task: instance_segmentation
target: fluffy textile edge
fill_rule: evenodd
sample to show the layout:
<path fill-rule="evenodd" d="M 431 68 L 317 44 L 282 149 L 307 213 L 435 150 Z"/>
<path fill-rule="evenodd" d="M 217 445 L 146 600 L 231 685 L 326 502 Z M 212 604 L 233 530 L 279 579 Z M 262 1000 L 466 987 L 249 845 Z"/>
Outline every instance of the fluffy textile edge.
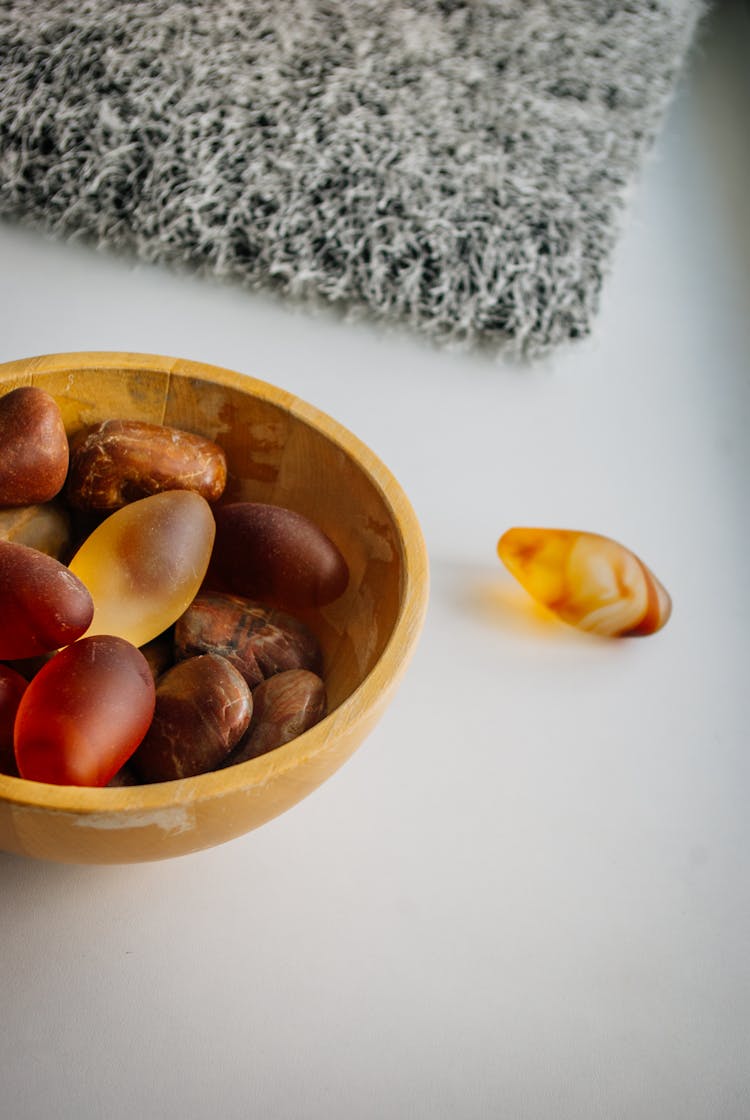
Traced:
<path fill-rule="evenodd" d="M 151 261 L 178 265 L 408 325 L 443 343 L 486 344 L 512 356 L 534 357 L 590 331 L 628 195 L 658 128 L 703 8 L 697 0 L 417 0 L 402 4 L 385 0 L 130 0 L 12 0 L 0 4 L 0 212 L 66 238 L 77 238 Z"/>

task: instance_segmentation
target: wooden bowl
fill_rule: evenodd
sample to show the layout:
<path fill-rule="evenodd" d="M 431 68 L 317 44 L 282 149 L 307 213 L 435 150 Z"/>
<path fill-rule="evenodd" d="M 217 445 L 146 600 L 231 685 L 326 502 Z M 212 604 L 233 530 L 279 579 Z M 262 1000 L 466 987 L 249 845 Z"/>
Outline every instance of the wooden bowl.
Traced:
<path fill-rule="evenodd" d="M 206 364 L 156 356 L 109 352 L 49 355 L 0 365 L 0 395 L 20 385 L 39 385 L 56 398 L 69 433 L 105 418 L 142 419 L 204 434 L 223 445 L 231 468 L 226 497 L 270 502 L 294 508 L 313 518 L 336 542 L 349 563 L 351 579 L 346 593 L 336 602 L 306 618 L 318 634 L 324 652 L 329 714 L 321 723 L 288 744 L 247 763 L 188 779 L 126 788 L 88 788 L 56 786 L 0 775 L 0 849 L 38 858 L 75 863 L 122 863 L 169 858 L 216 845 L 248 832 L 291 807 L 328 778 L 353 752 L 383 713 L 409 661 L 423 623 L 428 593 L 428 566 L 424 541 L 412 508 L 392 475 L 368 448 L 335 421 L 293 395 L 264 382 Z"/>

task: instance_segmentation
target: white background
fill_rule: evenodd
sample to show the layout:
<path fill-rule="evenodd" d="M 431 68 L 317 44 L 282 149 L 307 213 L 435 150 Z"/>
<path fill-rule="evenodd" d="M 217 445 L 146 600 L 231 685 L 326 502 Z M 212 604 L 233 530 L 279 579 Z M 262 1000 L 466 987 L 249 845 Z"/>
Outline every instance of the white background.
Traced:
<path fill-rule="evenodd" d="M 750 14 L 737 0 L 715 10 L 634 197 L 593 338 L 527 370 L 473 355 L 436 350 L 407 334 L 310 314 L 269 298 L 64 245 L 10 225 L 0 226 L 0 359 L 87 348 L 152 352 L 214 362 L 280 384 L 330 413 L 368 443 L 400 479 L 422 523 L 432 563 L 432 599 L 421 643 L 393 706 L 353 759 L 308 800 L 256 832 L 214 850 L 163 863 L 115 867 L 67 867 L 0 854 L 0 1112 L 9 1119 L 74 1118 L 434 1118 L 744 1120 L 750 1113 L 750 746 L 748 742 L 750 306 Z M 670 589 L 676 609 L 665 631 L 649 639 L 607 643 L 540 620 L 494 556 L 497 537 L 513 523 L 583 527 L 613 535 L 638 552 Z"/>

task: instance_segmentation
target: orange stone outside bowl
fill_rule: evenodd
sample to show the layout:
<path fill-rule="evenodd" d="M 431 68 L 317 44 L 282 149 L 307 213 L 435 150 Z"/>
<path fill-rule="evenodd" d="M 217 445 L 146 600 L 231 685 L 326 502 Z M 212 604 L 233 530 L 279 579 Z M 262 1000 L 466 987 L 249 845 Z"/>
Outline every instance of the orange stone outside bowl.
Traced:
<path fill-rule="evenodd" d="M 365 445 L 330 417 L 284 390 L 244 375 L 202 363 L 163 357 L 126 353 L 97 352 L 47 355 L 0 365 L 0 396 L 20 385 L 38 385 L 57 399 L 69 436 L 79 428 L 107 418 L 139 419 L 200 433 L 218 441 L 226 450 L 230 472 L 225 499 L 265 501 L 295 509 L 315 520 L 340 548 L 350 567 L 350 583 L 344 595 L 329 606 L 303 614 L 323 645 L 329 713 L 322 722 L 286 745 L 246 763 L 187 779 L 151 785 L 101 789 L 51 785 L 0 775 L 0 849 L 32 857 L 71 863 L 120 863 L 164 859 L 211 847 L 249 832 L 302 800 L 347 760 L 382 715 L 412 655 L 423 624 L 428 598 L 428 561 L 423 537 L 413 510 L 392 474 Z"/>

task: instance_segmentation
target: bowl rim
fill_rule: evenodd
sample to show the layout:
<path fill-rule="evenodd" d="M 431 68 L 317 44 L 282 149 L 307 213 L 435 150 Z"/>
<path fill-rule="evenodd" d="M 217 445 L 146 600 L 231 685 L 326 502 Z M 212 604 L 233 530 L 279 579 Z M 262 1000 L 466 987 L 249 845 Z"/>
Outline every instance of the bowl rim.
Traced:
<path fill-rule="evenodd" d="M 80 815 L 132 815 L 185 808 L 202 801 L 211 801 L 228 793 L 259 788 L 305 761 L 325 752 L 328 742 L 372 720 L 398 685 L 414 651 L 425 618 L 429 595 L 429 561 L 424 537 L 414 509 L 394 475 L 365 443 L 337 420 L 300 397 L 272 383 L 241 372 L 197 360 L 135 352 L 85 351 L 50 354 L 0 363 L 0 387 L 11 379 L 19 384 L 36 384 L 37 375 L 95 369 L 166 373 L 165 404 L 172 375 L 224 386 L 255 396 L 279 408 L 312 427 L 358 462 L 380 495 L 392 518 L 402 559 L 401 601 L 393 629 L 375 665 L 347 698 L 315 726 L 283 746 L 247 762 L 197 776 L 160 783 L 120 787 L 88 787 L 53 785 L 0 774 L 0 803 Z"/>

